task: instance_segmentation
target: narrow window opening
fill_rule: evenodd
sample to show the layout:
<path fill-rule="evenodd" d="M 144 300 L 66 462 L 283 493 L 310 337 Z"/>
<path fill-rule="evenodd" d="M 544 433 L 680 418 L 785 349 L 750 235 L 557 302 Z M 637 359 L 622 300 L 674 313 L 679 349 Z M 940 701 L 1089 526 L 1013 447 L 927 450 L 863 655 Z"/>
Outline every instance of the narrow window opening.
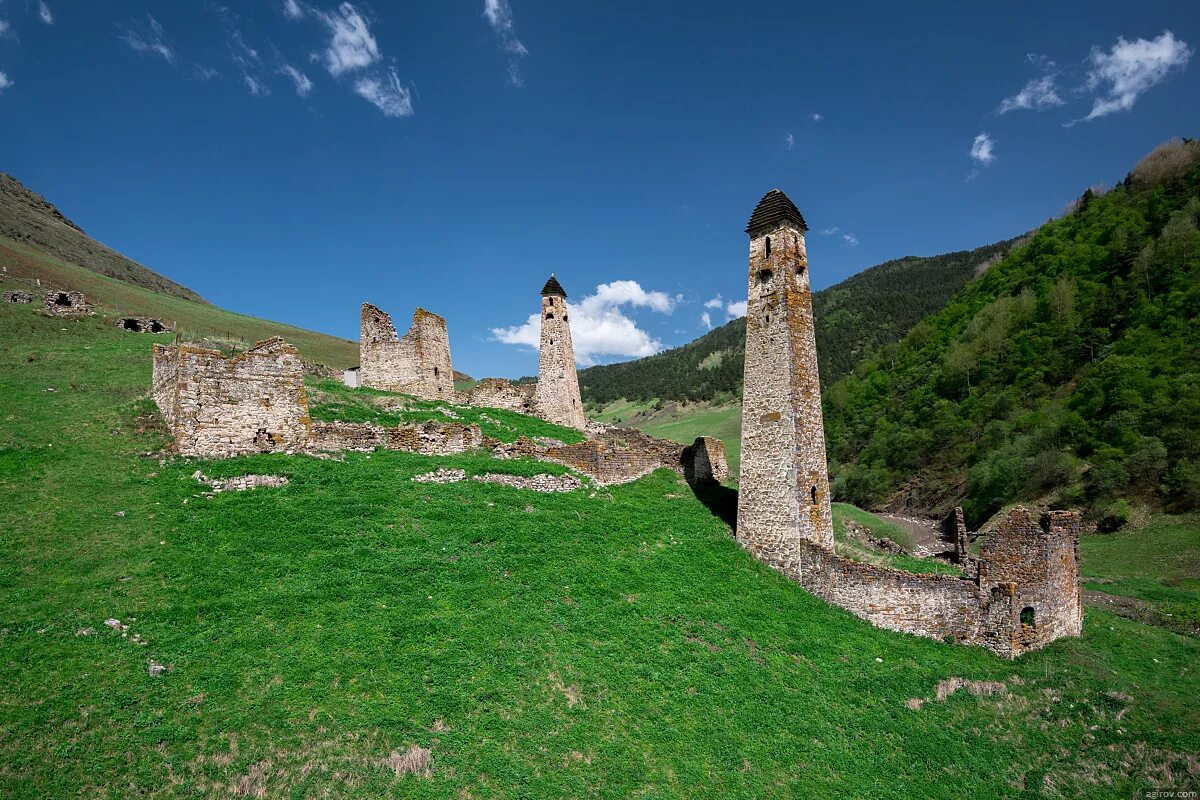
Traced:
<path fill-rule="evenodd" d="M 773 274 L 772 270 L 768 269 L 764 269 L 759 271 L 758 276 L 760 284 L 765 284 L 769 282 L 772 278 Z"/>
<path fill-rule="evenodd" d="M 1033 607 L 1027 606 L 1020 611 L 1020 619 L 1022 626 L 1032 627 L 1035 623 L 1035 612 Z"/>
<path fill-rule="evenodd" d="M 771 240 L 768 236 L 765 240 L 765 254 L 768 259 L 771 255 Z"/>
<path fill-rule="evenodd" d="M 433 369 L 433 372 L 436 378 L 439 374 L 439 368 L 435 366 Z"/>
<path fill-rule="evenodd" d="M 554 314 L 552 313 L 548 313 L 545 315 L 545 319 L 554 319 Z"/>
<path fill-rule="evenodd" d="M 564 322 L 565 322 L 569 320 L 569 318 L 567 314 L 564 314 L 564 318 L 563 316 Z"/>
<path fill-rule="evenodd" d="M 815 485 L 810 488 L 811 501 L 813 505 L 817 504 L 818 498 L 817 489 Z"/>

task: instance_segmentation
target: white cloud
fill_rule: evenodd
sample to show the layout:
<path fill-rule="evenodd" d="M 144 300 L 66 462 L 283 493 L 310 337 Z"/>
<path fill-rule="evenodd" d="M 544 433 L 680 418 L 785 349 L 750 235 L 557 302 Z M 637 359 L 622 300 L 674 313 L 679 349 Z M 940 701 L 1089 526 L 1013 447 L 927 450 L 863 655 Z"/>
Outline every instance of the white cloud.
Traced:
<path fill-rule="evenodd" d="M 1132 108 L 1138 96 L 1162 81 L 1174 68 L 1182 69 L 1188 62 L 1193 52 L 1186 43 L 1175 38 L 1171 31 L 1166 31 L 1153 40 L 1140 39 L 1130 42 L 1121 37 L 1107 52 L 1093 46 L 1088 59 L 1089 69 L 1086 82 L 1087 88 L 1095 93 L 1093 108 L 1083 121 L 1089 121 L 1119 111 L 1127 111 Z"/>
<path fill-rule="evenodd" d="M 8 88 L 14 85 L 13 81 L 2 71 L 0 71 L 0 91 Z"/>
<path fill-rule="evenodd" d="M 795 140 L 794 135 L 790 132 L 788 132 L 785 138 L 785 143 L 788 150 L 794 149 L 795 145 Z"/>
<path fill-rule="evenodd" d="M 679 299 L 658 291 L 645 291 L 636 281 L 620 280 L 597 286 L 595 292 L 576 303 L 568 303 L 573 347 L 577 363 L 584 366 L 595 364 L 598 356 L 644 357 L 663 350 L 662 342 L 643 330 L 622 311 L 624 307 L 644 307 L 660 313 L 671 313 Z M 533 313 L 522 325 L 492 329 L 493 338 L 501 342 L 538 348 L 540 341 L 541 313 Z"/>
<path fill-rule="evenodd" d="M 219 74 L 218 70 L 201 64 L 195 64 L 192 69 L 192 73 L 196 80 L 203 82 L 211 79 Z"/>
<path fill-rule="evenodd" d="M 0 18 L 0 37 L 2 37 L 9 33 L 10 29 L 10 23 L 6 20 Z"/>
<path fill-rule="evenodd" d="M 810 118 L 815 122 L 821 122 L 824 118 L 822 114 L 818 113 L 813 113 Z"/>
<path fill-rule="evenodd" d="M 994 153 L 994 143 L 989 134 L 985 132 L 981 132 L 974 138 L 970 153 L 970 157 L 981 164 L 988 165 L 995 161 L 996 157 Z"/>
<path fill-rule="evenodd" d="M 130 20 L 125 27 L 124 33 L 121 37 L 131 49 L 140 54 L 149 54 L 159 56 L 173 66 L 176 62 L 176 56 L 174 51 L 168 43 L 162 27 L 154 17 L 148 14 L 145 24 L 138 20 Z"/>
<path fill-rule="evenodd" d="M 380 61 L 381 57 L 377 42 L 370 30 L 368 22 L 350 2 L 343 2 L 335 13 L 315 12 L 330 32 L 330 42 L 323 55 L 324 66 L 332 75 L 339 76 L 347 72 L 362 69 Z"/>
<path fill-rule="evenodd" d="M 53 15 L 50 9 L 44 0 L 40 0 L 38 12 L 40 19 L 47 25 L 52 25 L 54 21 Z"/>
<path fill-rule="evenodd" d="M 726 309 L 730 319 L 734 319 L 746 316 L 748 307 L 748 301 L 730 302 Z"/>
<path fill-rule="evenodd" d="M 1044 57 L 1030 53 L 1027 58 L 1030 62 L 1040 67 L 1043 73 L 1040 77 L 1032 79 L 1015 95 L 1003 99 L 997 110 L 998 115 L 1017 110 L 1041 110 L 1065 104 L 1065 102 L 1058 93 L 1057 84 L 1057 72 L 1055 63 Z"/>
<path fill-rule="evenodd" d="M 389 70 L 386 75 L 364 77 L 355 82 L 354 89 L 355 93 L 372 103 L 387 117 L 407 117 L 413 115 L 413 106 L 410 90 L 401 84 L 395 70 Z"/>
<path fill-rule="evenodd" d="M 305 97 L 311 92 L 313 85 L 310 79 L 302 72 L 296 68 L 288 64 L 284 64 L 280 69 L 280 73 L 286 75 L 294 82 L 297 95 L 301 97 Z"/>
<path fill-rule="evenodd" d="M 704 307 L 708 309 L 719 309 L 723 307 L 724 303 L 722 296 L 719 294 L 704 303 Z"/>
<path fill-rule="evenodd" d="M 284 0 L 283 5 L 283 12 L 286 17 L 293 20 L 302 18 L 304 15 L 304 9 L 297 0 Z"/>
<path fill-rule="evenodd" d="M 859 245 L 859 240 L 857 236 L 851 233 L 845 233 L 842 237 L 844 241 L 848 246 L 853 247 Z"/>
<path fill-rule="evenodd" d="M 518 87 L 525 85 L 520 73 L 518 59 L 528 55 L 528 51 L 524 44 L 516 37 L 511 8 L 507 0 L 484 0 L 484 15 L 493 30 L 499 38 L 502 49 L 511 55 L 507 71 L 509 84 Z"/>
<path fill-rule="evenodd" d="M 820 233 L 825 236 L 836 234 L 840 229 L 838 226 L 833 226 L 823 229 Z"/>
<path fill-rule="evenodd" d="M 250 75 L 244 75 L 244 82 L 249 93 L 253 96 L 269 96 L 271 93 L 270 87 Z"/>
<path fill-rule="evenodd" d="M 700 315 L 700 321 L 704 326 L 706 330 L 711 330 L 713 326 L 710 313 L 706 311 Z"/>

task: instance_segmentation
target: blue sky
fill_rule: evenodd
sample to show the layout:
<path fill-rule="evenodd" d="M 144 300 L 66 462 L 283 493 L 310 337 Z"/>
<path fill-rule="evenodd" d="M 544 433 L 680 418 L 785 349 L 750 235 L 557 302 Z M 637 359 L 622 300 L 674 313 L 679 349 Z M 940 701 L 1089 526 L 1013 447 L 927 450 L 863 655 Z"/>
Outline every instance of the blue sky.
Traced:
<path fill-rule="evenodd" d="M 0 166 L 46 196 L 94 237 L 232 309 L 356 339 L 359 303 L 370 301 L 391 312 L 403 329 L 416 304 L 448 318 L 455 366 L 475 376 L 516 376 L 537 371 L 528 322 L 547 274 L 556 273 L 577 306 L 575 340 L 582 363 L 617 360 L 686 342 L 726 320 L 745 296 L 746 218 L 763 192 L 782 187 L 807 216 L 812 277 L 818 289 L 886 259 L 973 247 L 1025 231 L 1055 215 L 1087 186 L 1120 180 L 1140 156 L 1170 136 L 1200 136 L 1200 81 L 1194 52 L 1200 40 L 1200 4 L 1179 2 L 1021 4 L 848 4 L 491 0 L 409 3 L 267 0 L 239 3 L 0 0 Z"/>

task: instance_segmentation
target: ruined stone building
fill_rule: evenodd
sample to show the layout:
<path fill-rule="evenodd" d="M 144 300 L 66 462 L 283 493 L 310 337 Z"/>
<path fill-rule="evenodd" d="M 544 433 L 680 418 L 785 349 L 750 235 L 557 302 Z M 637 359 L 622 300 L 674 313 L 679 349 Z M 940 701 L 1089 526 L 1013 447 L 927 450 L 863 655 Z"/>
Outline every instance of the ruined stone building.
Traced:
<path fill-rule="evenodd" d="M 259 342 L 238 356 L 226 357 L 220 351 L 184 344 L 170 346 L 154 345 L 151 395 L 164 417 L 181 454 L 217 457 L 259 452 L 300 450 L 307 446 L 311 431 L 301 358 L 296 348 L 277 337 Z"/>
<path fill-rule="evenodd" d="M 19 304 L 28 304 L 32 303 L 33 297 L 31 293 L 19 291 L 5 291 L 0 297 L 4 303 Z"/>
<path fill-rule="evenodd" d="M 554 423 L 582 430 L 586 427 L 573 350 L 565 291 L 552 273 L 542 290 L 538 381 L 534 396 L 534 404 L 537 416 Z"/>
<path fill-rule="evenodd" d="M 51 290 L 44 294 L 43 303 L 43 311 L 52 315 L 65 318 L 78 318 L 90 315 L 94 313 L 82 292 L 74 291 Z"/>
<path fill-rule="evenodd" d="M 389 315 L 373 305 L 364 302 L 361 313 L 360 336 L 360 371 L 361 386 L 408 394 L 427 400 L 452 400 L 456 397 L 447 328 L 444 318 L 420 308 L 416 309 L 410 329 L 402 338 L 398 338 L 395 327 Z"/>
<path fill-rule="evenodd" d="M 1014 508 L 983 545 L 972 574 L 961 577 L 912 573 L 868 564 L 836 555 L 834 547 L 809 278 L 804 239 L 807 226 L 797 207 L 781 192 L 772 189 L 757 206 L 747 226 L 750 245 L 740 484 L 736 537 L 756 557 L 800 583 L 806 590 L 880 627 L 922 636 L 980 645 L 1009 658 L 1081 632 L 1082 612 L 1078 549 L 1079 519 L 1073 512 L 1051 512 L 1036 522 L 1025 508 Z M 965 553 L 965 525 L 955 549 Z"/>
<path fill-rule="evenodd" d="M 123 330 L 144 333 L 159 333 L 168 332 L 172 330 L 159 319 L 144 317 L 124 317 L 117 320 L 117 326 Z"/>
<path fill-rule="evenodd" d="M 493 378 L 485 378 L 469 389 L 464 399 L 467 404 L 475 406 L 503 409 L 530 415 L 535 415 L 534 402 L 535 384 L 515 384 L 503 379 Z"/>

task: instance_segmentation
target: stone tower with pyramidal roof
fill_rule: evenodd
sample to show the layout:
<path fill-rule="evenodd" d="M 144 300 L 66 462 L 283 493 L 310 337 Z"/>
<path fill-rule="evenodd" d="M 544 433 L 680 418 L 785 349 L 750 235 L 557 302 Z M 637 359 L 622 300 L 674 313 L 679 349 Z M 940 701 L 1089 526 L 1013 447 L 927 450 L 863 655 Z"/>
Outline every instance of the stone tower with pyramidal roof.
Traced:
<path fill-rule="evenodd" d="M 586 422 L 583 410 L 572 344 L 565 290 L 552 273 L 542 290 L 538 384 L 535 391 L 534 406 L 538 416 L 550 422 L 583 430 Z"/>

